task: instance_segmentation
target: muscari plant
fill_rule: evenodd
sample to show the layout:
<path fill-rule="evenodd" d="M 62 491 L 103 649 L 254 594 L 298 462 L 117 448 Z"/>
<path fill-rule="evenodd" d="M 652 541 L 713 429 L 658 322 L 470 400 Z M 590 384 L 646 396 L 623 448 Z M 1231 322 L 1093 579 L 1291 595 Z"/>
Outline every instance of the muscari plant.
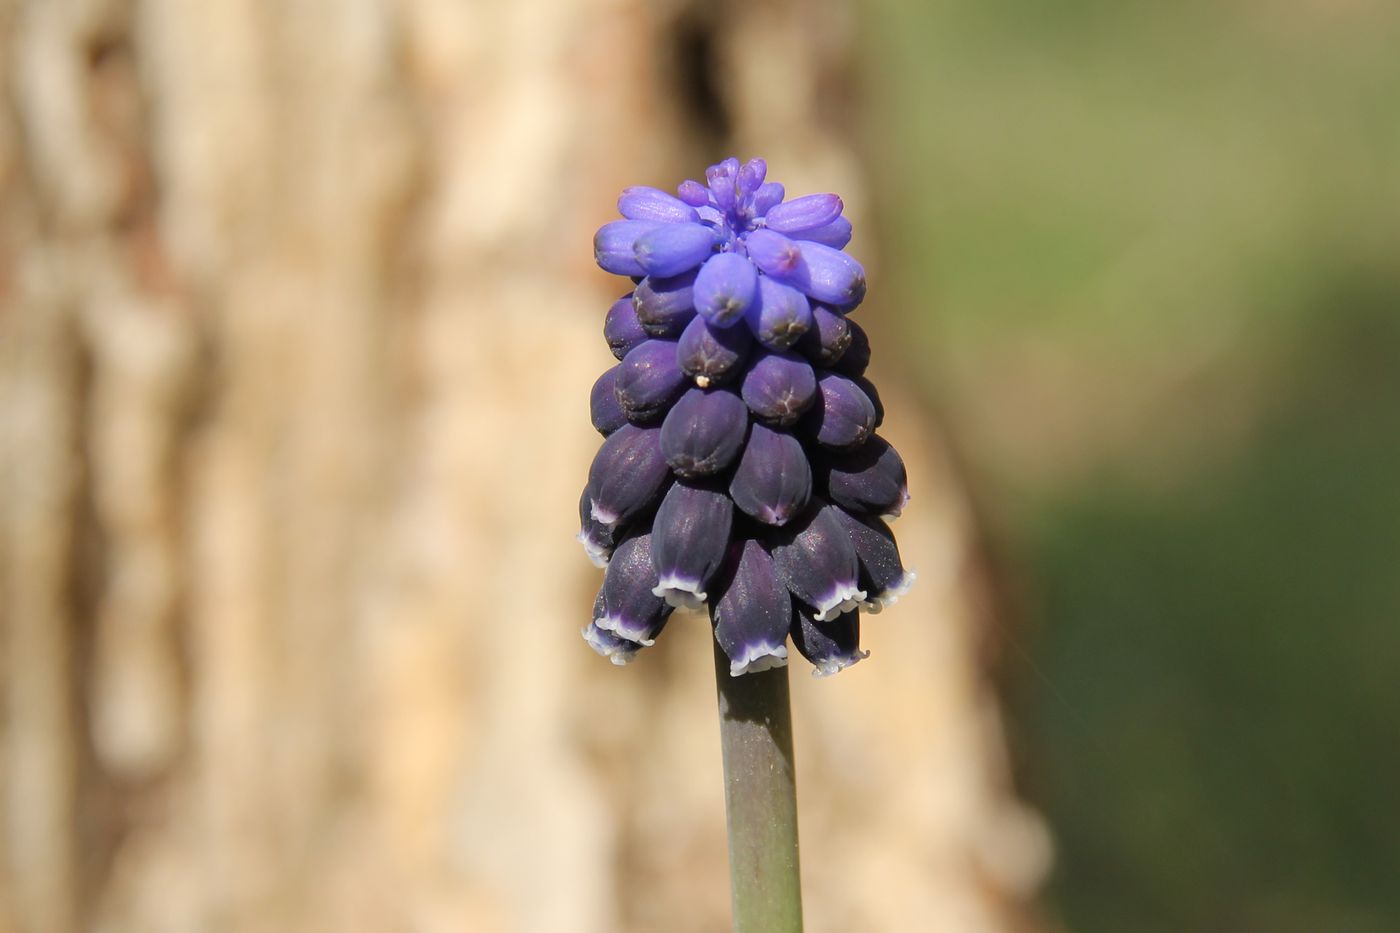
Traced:
<path fill-rule="evenodd" d="M 884 418 L 880 396 L 864 375 L 871 353 L 866 333 L 848 316 L 866 295 L 864 268 L 843 251 L 852 233 L 839 196 L 819 193 L 786 201 L 783 185 L 766 180 L 766 163 L 730 158 L 706 169 L 707 185 L 688 179 L 673 194 L 651 187 L 628 187 L 617 201 L 623 219 L 604 224 L 594 239 L 596 260 L 605 271 L 631 278 L 632 288 L 611 306 L 604 321 L 604 339 L 619 362 L 600 376 L 591 391 L 591 422 L 605 439 L 591 466 L 580 504 L 580 540 L 592 561 L 607 570 L 583 638 L 599 653 L 621 666 L 655 642 L 676 609 L 707 610 L 713 626 L 725 774 L 735 930 L 800 931 L 801 915 L 787 666 L 789 639 L 819 676 L 836 673 L 867 656 L 859 647 L 860 612 L 879 613 L 912 584 L 888 524 L 908 502 L 905 466 L 895 449 L 875 432 Z"/>

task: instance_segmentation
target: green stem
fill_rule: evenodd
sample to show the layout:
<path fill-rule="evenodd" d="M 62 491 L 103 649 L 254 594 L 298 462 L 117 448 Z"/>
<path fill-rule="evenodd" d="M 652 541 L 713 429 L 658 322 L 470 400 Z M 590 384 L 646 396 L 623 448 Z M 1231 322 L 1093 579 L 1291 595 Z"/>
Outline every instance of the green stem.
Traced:
<path fill-rule="evenodd" d="M 786 667 L 734 677 L 730 675 L 729 660 L 718 644 L 714 646 L 719 706 L 731 874 L 733 929 L 736 933 L 802 933 L 802 920 L 796 802 L 788 676 Z"/>

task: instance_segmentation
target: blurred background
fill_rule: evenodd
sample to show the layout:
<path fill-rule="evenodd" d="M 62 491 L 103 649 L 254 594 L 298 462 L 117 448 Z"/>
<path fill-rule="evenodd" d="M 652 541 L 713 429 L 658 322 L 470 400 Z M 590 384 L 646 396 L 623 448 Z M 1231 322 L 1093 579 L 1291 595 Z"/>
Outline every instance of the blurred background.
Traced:
<path fill-rule="evenodd" d="M 573 542 L 577 495 L 594 448 L 583 396 L 609 359 L 599 331 L 617 285 L 592 267 L 589 239 L 625 184 L 674 185 L 723 155 L 761 155 L 792 194 L 833 189 L 845 196 L 872 286 L 862 314 L 890 417 L 884 432 L 909 460 L 915 502 L 895 530 L 921 581 L 907 600 L 864 628 L 871 660 L 821 684 L 793 676 L 809 931 L 1368 933 L 1400 929 L 1400 625 L 1400 9 L 1375 0 L 797 2 L 334 0 L 0 0 L 0 931 L 722 931 L 728 916 L 718 747 L 705 625 L 676 625 L 632 667 L 615 671 L 576 638 L 599 580 Z"/>
<path fill-rule="evenodd" d="M 1054 828 L 1059 854 L 1047 901 L 1066 926 L 1083 931 L 1400 930 L 1400 742 L 1400 327 L 1400 9 L 1367 0 L 1163 3 L 948 1 L 923 4 L 879 3 L 865 20 L 862 150 L 878 169 L 883 271 L 896 281 L 890 321 L 909 340 L 906 365 L 941 413 L 972 470 L 1025 630 L 1010 660 L 1019 774 Z"/>

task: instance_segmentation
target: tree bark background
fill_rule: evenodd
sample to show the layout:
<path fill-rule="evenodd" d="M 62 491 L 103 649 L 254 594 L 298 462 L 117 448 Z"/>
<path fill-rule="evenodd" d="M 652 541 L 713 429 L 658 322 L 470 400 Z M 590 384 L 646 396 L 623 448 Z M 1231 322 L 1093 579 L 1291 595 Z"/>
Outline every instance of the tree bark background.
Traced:
<path fill-rule="evenodd" d="M 573 541 L 577 495 L 596 442 L 586 415 L 586 389 L 609 361 L 600 327 L 612 286 L 592 266 L 589 239 L 626 183 L 673 184 L 729 150 L 764 154 L 790 191 L 841 190 L 861 225 L 861 171 L 843 126 L 852 11 L 841 3 L 451 2 L 447 0 L 0 0 L 0 862 L 0 931 L 714 931 L 728 916 L 718 739 L 705 623 L 682 619 L 634 666 L 618 672 L 578 639 L 598 578 Z M 910 598 L 866 627 L 871 660 L 827 682 L 793 682 L 809 931 L 1020 930 L 1049 858 L 1044 829 L 1011 794 L 996 701 L 977 648 L 990 611 L 965 500 L 943 449 L 892 385 L 887 433 L 907 456 L 917 499 L 899 528 L 906 558 L 921 574 Z M 852 250 L 873 261 L 869 236 Z"/>

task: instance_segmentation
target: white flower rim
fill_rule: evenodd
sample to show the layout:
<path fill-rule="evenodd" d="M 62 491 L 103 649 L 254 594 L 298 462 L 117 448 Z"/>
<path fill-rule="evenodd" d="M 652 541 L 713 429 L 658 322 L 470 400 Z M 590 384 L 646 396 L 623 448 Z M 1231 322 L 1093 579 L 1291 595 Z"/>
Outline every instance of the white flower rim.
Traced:
<path fill-rule="evenodd" d="M 868 657 L 870 653 L 868 650 L 858 651 L 850 655 L 843 655 L 826 659 L 814 667 L 812 673 L 813 677 L 824 678 L 833 675 L 851 666 Z"/>
<path fill-rule="evenodd" d="M 862 608 L 870 614 L 878 614 L 893 605 L 910 590 L 917 578 L 917 574 L 913 571 L 906 571 L 896 583 L 862 603 Z"/>
<path fill-rule="evenodd" d="M 750 673 L 757 673 L 786 666 L 788 662 L 788 653 L 786 645 L 761 645 L 749 647 L 738 660 L 731 659 L 730 674 L 735 677 Z"/>

